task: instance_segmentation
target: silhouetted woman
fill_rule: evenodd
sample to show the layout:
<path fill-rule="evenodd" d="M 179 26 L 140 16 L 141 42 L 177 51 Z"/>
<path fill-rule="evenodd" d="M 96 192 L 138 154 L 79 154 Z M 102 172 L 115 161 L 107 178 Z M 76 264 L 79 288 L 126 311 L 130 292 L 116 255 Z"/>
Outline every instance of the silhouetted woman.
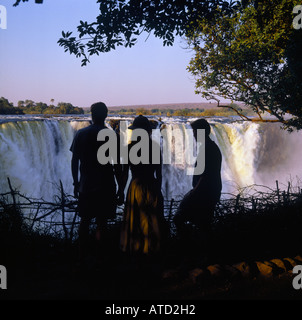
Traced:
<path fill-rule="evenodd" d="M 152 164 L 152 141 L 150 136 L 152 131 L 149 120 L 143 116 L 137 116 L 129 129 L 133 130 L 140 129 L 144 129 L 148 134 L 145 135 L 147 140 L 142 143 L 148 143 L 149 149 L 148 155 L 143 155 L 148 157 L 148 164 L 139 163 L 134 165 L 131 159 L 131 149 L 140 141 L 132 141 L 129 145 L 129 164 L 126 168 L 125 181 L 127 181 L 129 168 L 131 172 L 131 181 L 127 193 L 125 205 L 124 218 L 121 235 L 121 247 L 122 251 L 131 254 L 149 254 L 158 253 L 161 247 L 161 243 L 163 236 L 163 227 L 164 223 L 163 208 L 163 197 L 161 191 L 162 174 L 161 171 L 161 164 Z"/>

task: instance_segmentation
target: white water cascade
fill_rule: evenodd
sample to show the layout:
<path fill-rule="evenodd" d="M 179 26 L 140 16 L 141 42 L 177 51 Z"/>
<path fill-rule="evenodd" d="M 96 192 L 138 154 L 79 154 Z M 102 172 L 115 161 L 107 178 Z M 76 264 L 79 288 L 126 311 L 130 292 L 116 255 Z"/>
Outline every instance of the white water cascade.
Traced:
<path fill-rule="evenodd" d="M 18 121 L 8 122 L 0 124 L 0 193 L 8 191 L 8 186 L 7 177 L 9 177 L 13 187 L 30 197 L 42 198 L 45 200 L 51 200 L 53 195 L 57 194 L 60 179 L 67 192 L 72 193 L 72 180 L 70 170 L 71 153 L 69 150 L 75 130 L 88 125 L 87 121 L 80 122 L 76 121 L 66 121 L 44 120 L 42 121 Z"/>
<path fill-rule="evenodd" d="M 33 117 L 12 119 L 1 117 L 0 125 L 0 194 L 8 191 L 7 177 L 9 177 L 13 186 L 26 196 L 50 200 L 58 192 L 57 187 L 61 179 L 67 193 L 72 194 L 72 181 L 70 165 L 71 157 L 70 146 L 76 130 L 88 125 L 88 118 L 77 119 L 64 117 L 43 119 Z M 233 192 L 235 188 L 258 184 L 274 187 L 276 180 L 286 185 L 288 181 L 299 182 L 298 178 L 302 176 L 302 132 L 289 133 L 280 129 L 279 124 L 259 124 L 247 122 L 232 122 L 228 119 L 218 118 L 208 119 L 212 128 L 211 138 L 218 144 L 223 156 L 222 170 L 223 192 Z M 162 190 L 166 199 L 177 198 L 185 194 L 191 187 L 192 176 L 186 174 L 186 165 L 163 165 L 163 183 Z M 186 140 L 190 132 L 185 130 L 193 119 L 179 119 L 167 118 L 162 120 L 168 133 L 177 132 L 184 132 Z M 185 154 L 177 154 L 181 157 Z"/>

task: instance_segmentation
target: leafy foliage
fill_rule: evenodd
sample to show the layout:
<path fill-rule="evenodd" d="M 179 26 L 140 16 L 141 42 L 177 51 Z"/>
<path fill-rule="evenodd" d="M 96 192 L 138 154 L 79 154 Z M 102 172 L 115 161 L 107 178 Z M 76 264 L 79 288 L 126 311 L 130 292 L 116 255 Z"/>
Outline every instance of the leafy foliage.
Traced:
<path fill-rule="evenodd" d="M 40 102 L 36 103 L 32 100 L 18 101 L 18 107 L 14 107 L 13 104 L 8 102 L 8 100 L 2 97 L 0 100 L 0 114 L 83 114 L 84 110 L 81 108 L 73 106 L 71 103 L 59 102 L 57 106 L 52 105 L 52 104 L 48 106 L 46 103 Z"/>
<path fill-rule="evenodd" d="M 78 37 L 73 36 L 71 32 L 62 32 L 62 38 L 58 40 L 59 45 L 63 47 L 65 51 L 82 58 L 82 65 L 86 65 L 90 56 L 95 55 L 115 49 L 119 46 L 131 47 L 136 44 L 138 37 L 143 33 L 151 34 L 152 30 L 155 36 L 163 40 L 163 45 L 172 46 L 175 36 L 181 36 L 187 33 L 189 29 L 195 26 L 198 20 L 202 17 L 209 19 L 213 18 L 213 13 L 217 6 L 221 7 L 224 12 L 230 12 L 234 5 L 233 1 L 229 2 L 220 0 L 150 0 L 145 0 L 141 1 L 135 0 L 98 0 L 100 13 L 96 18 L 96 21 L 91 23 L 80 21 L 80 25 L 77 27 Z"/>
<path fill-rule="evenodd" d="M 18 6 L 20 4 L 21 0 L 17 0 L 16 1 L 13 6 Z M 40 4 L 44 3 L 43 2 L 43 0 L 35 0 L 35 3 Z M 22 0 L 24 2 L 28 2 L 28 0 Z"/>
<path fill-rule="evenodd" d="M 196 78 L 196 93 L 210 99 L 220 97 L 243 102 L 248 105 L 258 114 L 261 120 L 264 113 L 268 112 L 285 125 L 290 131 L 294 127 L 298 129 L 302 128 L 302 90 L 301 47 L 302 33 L 292 27 L 293 16 L 292 9 L 299 2 L 295 0 L 277 0 L 272 7 L 270 1 L 262 1 L 256 7 L 255 2 L 230 16 L 223 15 L 219 12 L 215 21 L 210 22 L 202 18 L 199 25 L 188 37 L 189 45 L 195 50 L 195 56 L 190 62 L 188 69 Z M 287 119 L 290 113 L 291 118 Z"/>
<path fill-rule="evenodd" d="M 0 114 L 24 114 L 21 108 L 17 108 L 13 106 L 13 104 L 9 102 L 6 98 L 2 97 L 0 99 Z"/>
<path fill-rule="evenodd" d="M 299 4 L 299 0 L 244 0 L 240 1 L 206 0 L 99 0 L 99 14 L 94 22 L 81 21 L 77 29 L 78 35 L 74 36 L 72 31 L 64 32 L 58 42 L 66 51 L 82 59 L 82 66 L 87 64 L 91 56 L 112 50 L 119 46 L 131 47 L 136 44 L 138 37 L 143 34 L 152 34 L 163 40 L 163 45 L 172 45 L 176 36 L 186 36 L 193 47 L 196 54 L 188 69 L 196 78 L 196 92 L 207 98 L 223 97 L 248 104 L 261 120 L 264 113 L 268 112 L 289 129 L 302 127 L 302 65 L 301 61 L 302 49 L 302 34 L 300 30 L 296 30 L 292 27 L 294 6 Z M 17 0 L 15 6 L 22 1 Z M 35 0 L 41 4 L 43 0 Z"/>

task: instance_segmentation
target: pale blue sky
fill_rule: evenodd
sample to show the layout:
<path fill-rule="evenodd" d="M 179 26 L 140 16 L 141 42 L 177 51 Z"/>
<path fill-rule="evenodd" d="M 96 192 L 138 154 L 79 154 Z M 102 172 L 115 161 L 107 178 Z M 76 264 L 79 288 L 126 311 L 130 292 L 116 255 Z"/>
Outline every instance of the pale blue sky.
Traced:
<path fill-rule="evenodd" d="M 65 52 L 57 43 L 62 31 L 75 31 L 80 20 L 92 22 L 98 14 L 98 6 L 95 0 L 44 0 L 44 4 L 40 5 L 31 0 L 27 3 L 22 3 L 17 7 L 13 7 L 14 0 L 1 0 L 0 4 L 5 6 L 7 10 L 7 30 L 0 29 L 0 94 L 15 104 L 20 100 L 30 99 L 37 102 L 42 101 L 49 104 L 51 99 L 55 99 L 55 103 L 62 102 L 68 102 L 81 107 L 89 107 L 93 102 L 103 101 L 109 106 L 137 105 L 171 103 L 202 102 L 202 98 L 194 94 L 194 81 L 186 68 L 193 53 L 185 48 L 185 42 L 179 38 L 172 47 L 163 47 L 161 40 L 151 37 L 145 42 L 145 37 L 140 37 L 138 44 L 131 48 L 125 48 L 121 47 L 114 51 L 90 58 L 92 62 L 85 67 L 81 67 L 81 60 Z"/>

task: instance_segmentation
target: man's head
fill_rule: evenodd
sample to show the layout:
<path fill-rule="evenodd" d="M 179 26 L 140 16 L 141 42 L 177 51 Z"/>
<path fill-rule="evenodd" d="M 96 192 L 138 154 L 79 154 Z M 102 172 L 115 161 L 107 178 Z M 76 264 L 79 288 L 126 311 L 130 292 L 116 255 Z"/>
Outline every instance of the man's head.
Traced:
<path fill-rule="evenodd" d="M 209 137 L 211 130 L 211 128 L 207 120 L 203 119 L 198 119 L 191 123 L 191 127 L 192 127 L 195 138 L 196 138 L 197 134 L 197 130 L 200 129 L 204 129 L 205 131 L 205 136 L 206 138 Z"/>
<path fill-rule="evenodd" d="M 98 102 L 91 105 L 91 109 L 92 121 L 97 124 L 100 123 L 102 124 L 105 120 L 107 116 L 108 112 L 107 106 L 102 102 Z"/>

